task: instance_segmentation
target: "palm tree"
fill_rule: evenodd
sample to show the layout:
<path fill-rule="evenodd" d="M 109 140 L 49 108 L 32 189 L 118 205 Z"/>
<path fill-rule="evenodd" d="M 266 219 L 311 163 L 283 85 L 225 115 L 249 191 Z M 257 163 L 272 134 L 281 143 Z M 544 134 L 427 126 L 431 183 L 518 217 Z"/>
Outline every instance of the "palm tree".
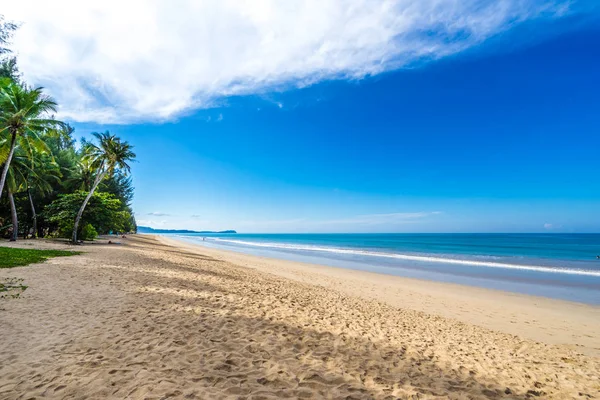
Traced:
<path fill-rule="evenodd" d="M 26 185 L 28 175 L 33 172 L 30 160 L 22 151 L 19 147 L 16 147 L 13 161 L 7 175 L 7 181 L 6 183 L 11 215 L 12 225 L 12 232 L 10 241 L 16 241 L 18 237 L 18 220 L 16 207 L 14 199 L 14 193 L 20 192 Z"/>
<path fill-rule="evenodd" d="M 77 215 L 75 220 L 72 238 L 72 243 L 77 243 L 77 232 L 80 221 L 86 206 L 93 195 L 100 182 L 107 176 L 112 175 L 116 168 L 127 173 L 131 172 L 128 162 L 133 160 L 136 155 L 132 152 L 133 147 L 128 142 L 124 141 L 108 132 L 104 133 L 93 133 L 99 142 L 98 146 L 92 143 L 90 143 L 83 157 L 89 159 L 91 166 L 96 170 L 96 176 L 88 194 L 85 199 Z"/>
<path fill-rule="evenodd" d="M 8 135 L 9 143 L 4 145 L 4 151 L 0 151 L 0 160 L 4 165 L 0 178 L 0 197 L 3 190 L 16 145 L 20 144 L 23 148 L 43 151 L 48 148 L 39 135 L 47 129 L 63 123 L 46 117 L 47 113 L 56 111 L 56 102 L 48 96 L 44 95 L 41 88 L 31 89 L 20 85 L 8 79 L 1 79 L 0 84 L 0 135 Z"/>
<path fill-rule="evenodd" d="M 10 207 L 11 213 L 12 227 L 12 231 L 10 239 L 10 241 L 16 241 L 18 236 L 18 220 L 15 202 L 14 199 L 13 192 L 9 186 L 8 191 L 8 196 Z"/>
<path fill-rule="evenodd" d="M 51 154 L 36 152 L 28 156 L 29 164 L 24 175 L 24 187 L 28 196 L 31 209 L 33 224 L 33 238 L 37 237 L 38 230 L 37 215 L 35 204 L 33 197 L 34 192 L 42 194 L 47 194 L 53 192 L 53 184 L 59 183 L 61 175 L 60 168 Z M 14 159 L 13 166 L 18 163 Z M 22 170 L 26 166 L 20 166 Z"/>
<path fill-rule="evenodd" d="M 70 171 L 73 173 L 69 182 L 75 186 L 77 190 L 90 191 L 94 178 L 94 174 L 96 173 L 94 163 L 94 159 L 88 154 L 93 148 L 87 144 L 81 151 L 81 156 L 77 161 L 74 168 Z"/>

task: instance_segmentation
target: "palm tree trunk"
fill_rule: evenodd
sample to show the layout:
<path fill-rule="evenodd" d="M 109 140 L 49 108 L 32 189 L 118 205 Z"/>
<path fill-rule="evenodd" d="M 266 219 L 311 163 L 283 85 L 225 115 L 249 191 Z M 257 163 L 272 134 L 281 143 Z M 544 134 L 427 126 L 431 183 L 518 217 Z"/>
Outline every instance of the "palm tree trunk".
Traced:
<path fill-rule="evenodd" d="M 16 241 L 18 237 L 18 221 L 16 208 L 13 195 L 11 190 L 9 188 L 8 190 L 8 195 L 10 206 L 11 212 L 11 216 L 13 229 L 10 241 Z"/>
<path fill-rule="evenodd" d="M 80 209 L 79 210 L 75 220 L 72 238 L 72 243 L 77 245 L 77 235 L 78 227 L 84 211 L 88 203 L 97 187 L 104 177 L 106 173 L 106 170 L 103 170 L 96 178 L 92 187 L 90 191 L 86 197 Z"/>
<path fill-rule="evenodd" d="M 31 208 L 32 213 L 33 217 L 33 238 L 37 238 L 37 216 L 32 196 L 30 188 L 27 189 L 27 190 Z"/>
<path fill-rule="evenodd" d="M 14 153 L 16 141 L 16 131 L 12 133 L 10 148 L 10 151 L 7 159 L 4 165 L 3 172 L 2 170 L 2 174 L 0 177 L 0 197 L 1 197 L 10 165 Z"/>

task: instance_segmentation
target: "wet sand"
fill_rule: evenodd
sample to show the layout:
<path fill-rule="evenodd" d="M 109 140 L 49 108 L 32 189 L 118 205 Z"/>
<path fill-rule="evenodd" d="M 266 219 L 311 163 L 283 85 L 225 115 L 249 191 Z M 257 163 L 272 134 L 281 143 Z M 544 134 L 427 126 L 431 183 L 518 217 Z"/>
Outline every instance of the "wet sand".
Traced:
<path fill-rule="evenodd" d="M 84 255 L 52 259 L 42 264 L 0 271 L 0 277 L 22 277 L 29 286 L 22 299 L 0 301 L 0 399 L 54 398 L 76 399 L 103 398 L 161 399 L 170 398 L 459 398 L 579 398 L 600 397 L 600 360 L 597 355 L 600 342 L 598 307 L 484 290 L 267 259 L 183 245 L 150 236 L 136 235 L 120 241 L 119 245 L 96 244 L 77 247 Z M 67 245 L 29 240 L 16 245 L 66 249 Z"/>

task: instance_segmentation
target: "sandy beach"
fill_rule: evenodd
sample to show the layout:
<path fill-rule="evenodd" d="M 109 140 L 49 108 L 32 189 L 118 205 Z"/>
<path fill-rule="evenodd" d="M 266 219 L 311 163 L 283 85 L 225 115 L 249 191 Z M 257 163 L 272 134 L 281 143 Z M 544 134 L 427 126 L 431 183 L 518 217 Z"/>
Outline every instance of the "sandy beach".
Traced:
<path fill-rule="evenodd" d="M 75 248 L 83 255 L 53 259 L 38 265 L 0 270 L 0 278 L 21 277 L 29 287 L 21 299 L 0 300 L 0 399 L 58 398 L 65 399 L 194 399 L 232 398 L 263 399 L 292 398 L 404 399 L 551 398 L 600 398 L 600 308 L 585 305 L 488 290 L 268 259 L 194 246 L 159 237 L 134 235 L 109 246 L 103 241 Z M 69 249 L 66 244 L 43 241 L 22 241 L 10 246 Z"/>

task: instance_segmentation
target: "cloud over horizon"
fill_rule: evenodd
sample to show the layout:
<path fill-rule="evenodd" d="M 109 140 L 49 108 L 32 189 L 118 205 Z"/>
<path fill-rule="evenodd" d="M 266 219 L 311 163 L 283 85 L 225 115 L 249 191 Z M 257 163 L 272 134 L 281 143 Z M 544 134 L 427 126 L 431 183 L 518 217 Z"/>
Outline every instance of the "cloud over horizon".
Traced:
<path fill-rule="evenodd" d="M 444 213 L 438 211 L 423 211 L 419 212 L 403 212 L 379 214 L 369 214 L 352 216 L 336 219 L 317 219 L 297 218 L 281 220 L 240 220 L 237 225 L 242 229 L 252 229 L 282 231 L 280 230 L 291 231 L 330 232 L 346 232 L 349 226 L 362 232 L 383 228 L 385 230 L 408 224 L 416 224 L 424 222 L 433 217 Z"/>
<path fill-rule="evenodd" d="M 92 2 L 68 0 L 46 1 L 22 0 L 4 3 L 2 11 L 7 18 L 22 23 L 14 39 L 14 46 L 23 75 L 30 84 L 45 86 L 60 104 L 60 117 L 78 122 L 123 123 L 169 120 L 196 110 L 221 104 L 228 96 L 254 94 L 294 87 L 303 87 L 329 79 L 356 79 L 407 66 L 423 60 L 435 60 L 464 51 L 522 22 L 540 18 L 556 18 L 568 14 L 571 0 L 500 0 L 496 1 L 454 0 L 329 0 L 282 1 L 270 0 L 241 1 L 233 0 L 197 2 L 192 0 L 183 0 L 175 7 L 167 0 L 145 0 Z"/>

